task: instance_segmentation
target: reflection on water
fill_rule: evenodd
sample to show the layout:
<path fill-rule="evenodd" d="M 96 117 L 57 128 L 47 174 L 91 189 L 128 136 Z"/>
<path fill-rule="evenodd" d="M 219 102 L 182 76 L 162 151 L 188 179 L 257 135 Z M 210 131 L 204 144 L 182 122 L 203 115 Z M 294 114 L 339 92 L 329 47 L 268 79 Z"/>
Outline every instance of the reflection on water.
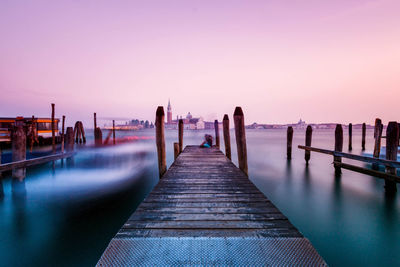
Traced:
<path fill-rule="evenodd" d="M 154 140 L 149 139 L 114 147 L 107 147 L 94 150 L 82 148 L 77 156 L 71 160 L 57 161 L 53 172 L 51 165 L 28 169 L 24 185 L 25 194 L 14 194 L 21 184 L 14 184 L 8 176 L 3 181 L 4 196 L 0 202 L 0 250 L 2 263 L 32 265 L 94 265 L 110 240 L 158 180 L 157 161 Z M 387 196 L 384 192 L 384 181 L 343 169 L 340 176 L 335 175 L 331 156 L 311 152 L 311 159 L 307 167 L 304 158 L 304 150 L 297 149 L 297 145 L 304 144 L 305 131 L 294 130 L 292 161 L 286 160 L 286 130 L 248 130 L 247 139 L 250 178 L 311 242 L 331 266 L 366 265 L 400 265 L 400 259 L 397 255 L 400 250 L 400 202 L 398 196 Z M 313 147 L 334 148 L 334 130 L 315 130 L 313 134 Z M 200 144 L 205 133 L 214 134 L 210 131 L 185 131 L 184 144 Z M 167 165 L 173 162 L 173 142 L 177 141 L 177 131 L 166 131 Z M 353 153 L 361 154 L 361 132 L 353 130 Z M 237 158 L 234 132 L 231 131 L 232 159 L 237 165 Z M 373 132 L 367 131 L 367 150 L 373 150 Z M 154 129 L 133 133 L 144 136 L 154 136 Z M 224 141 L 220 150 L 224 151 Z"/>

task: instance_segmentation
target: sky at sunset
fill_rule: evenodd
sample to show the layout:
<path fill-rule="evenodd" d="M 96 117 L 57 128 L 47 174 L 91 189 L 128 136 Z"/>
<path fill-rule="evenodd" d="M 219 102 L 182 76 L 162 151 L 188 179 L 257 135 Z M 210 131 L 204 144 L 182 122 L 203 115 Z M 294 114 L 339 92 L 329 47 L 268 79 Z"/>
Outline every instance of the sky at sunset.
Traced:
<path fill-rule="evenodd" d="M 221 119 L 225 113 L 232 115 L 235 106 L 240 105 L 244 109 L 246 123 L 286 123 L 298 121 L 300 117 L 308 122 L 373 123 L 375 117 L 381 117 L 384 123 L 390 120 L 400 120 L 400 0 L 284 1 L 238 1 L 234 0 L 186 1 L 30 1 L 0 0 L 0 116 L 50 116 L 50 103 L 56 103 L 56 116 L 66 115 L 69 126 L 76 120 L 90 121 L 94 111 L 102 118 L 133 118 L 154 120 L 157 105 L 166 106 L 170 97 L 173 110 L 173 117 L 191 112 L 194 116 L 202 115 L 206 120 Z"/>

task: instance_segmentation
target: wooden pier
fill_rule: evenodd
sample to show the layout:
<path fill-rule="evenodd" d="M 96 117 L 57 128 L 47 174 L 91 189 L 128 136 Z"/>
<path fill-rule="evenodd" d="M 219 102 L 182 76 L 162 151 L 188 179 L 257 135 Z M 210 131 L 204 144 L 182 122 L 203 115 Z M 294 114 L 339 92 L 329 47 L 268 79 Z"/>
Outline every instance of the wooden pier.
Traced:
<path fill-rule="evenodd" d="M 97 266 L 160 266 L 183 265 L 263 266 L 268 265 L 308 265 L 315 266 L 325 265 L 324 261 L 310 243 L 268 199 L 260 192 L 243 171 L 238 168 L 217 148 L 201 148 L 197 146 L 187 146 L 168 170 L 162 176 L 159 182 L 111 241 L 99 261 Z"/>

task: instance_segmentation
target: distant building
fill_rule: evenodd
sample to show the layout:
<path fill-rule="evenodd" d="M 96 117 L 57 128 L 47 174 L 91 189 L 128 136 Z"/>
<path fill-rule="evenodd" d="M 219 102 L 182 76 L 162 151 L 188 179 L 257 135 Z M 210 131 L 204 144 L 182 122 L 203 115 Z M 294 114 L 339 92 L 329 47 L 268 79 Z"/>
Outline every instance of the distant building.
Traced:
<path fill-rule="evenodd" d="M 167 123 L 170 124 L 172 123 L 172 110 L 170 102 L 170 100 L 168 101 L 167 114 Z"/>

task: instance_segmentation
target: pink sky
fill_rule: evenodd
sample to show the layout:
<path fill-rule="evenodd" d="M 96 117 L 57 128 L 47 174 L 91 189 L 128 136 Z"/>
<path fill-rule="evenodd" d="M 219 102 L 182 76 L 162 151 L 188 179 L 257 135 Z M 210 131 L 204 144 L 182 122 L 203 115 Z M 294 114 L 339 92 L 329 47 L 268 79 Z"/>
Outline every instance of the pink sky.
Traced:
<path fill-rule="evenodd" d="M 301 118 L 309 122 L 373 122 L 376 117 L 381 117 L 385 123 L 390 120 L 400 120 L 400 0 L 367 1 L 355 0 L 333 1 L 167 1 L 31 1 L 2 0 L 0 4 L 0 116 L 49 116 L 51 102 L 56 103 L 57 116 L 66 115 L 69 125 L 76 120 L 91 121 L 93 111 L 100 117 L 136 118 L 153 120 L 157 105 L 166 105 L 170 97 L 174 115 L 190 113 L 209 119 L 222 119 L 224 113 L 232 114 L 236 105 L 242 106 L 248 124 L 256 121 L 262 123 L 282 123 L 293 122 Z"/>

